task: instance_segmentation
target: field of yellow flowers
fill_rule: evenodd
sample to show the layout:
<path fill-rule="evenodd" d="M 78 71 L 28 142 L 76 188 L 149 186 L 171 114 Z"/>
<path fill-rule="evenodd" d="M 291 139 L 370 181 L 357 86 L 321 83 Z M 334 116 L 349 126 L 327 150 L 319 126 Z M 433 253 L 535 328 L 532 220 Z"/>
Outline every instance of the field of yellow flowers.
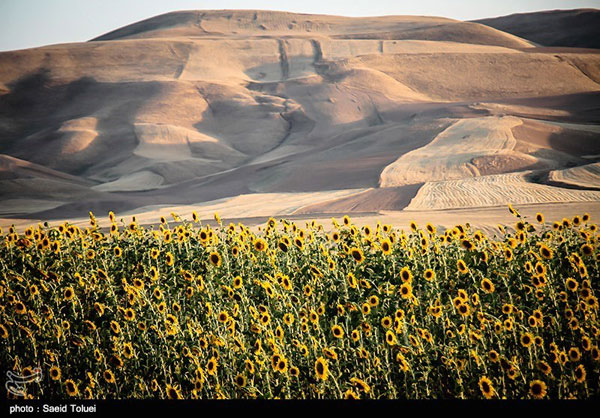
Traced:
<path fill-rule="evenodd" d="M 427 399 L 434 398 L 588 398 L 600 396 L 600 331 L 598 294 L 600 233 L 588 214 L 546 223 L 542 214 L 528 221 L 510 206 L 516 225 L 498 227 L 498 233 L 490 237 L 466 224 L 439 233 L 431 223 L 402 232 L 389 225 L 357 228 L 347 216 L 328 225 L 272 219 L 258 229 L 234 224 L 224 225 L 216 214 L 217 227 L 201 224 L 194 213 L 191 221 L 162 218 L 159 227 L 145 228 L 133 221 L 127 224 L 110 213 L 111 230 L 102 230 L 90 212 L 90 227 L 82 228 L 66 223 L 53 227 L 35 225 L 18 234 L 13 227 L 3 233 L 0 254 L 0 363 L 6 370 L 25 377 L 40 367 L 43 379 L 26 385 L 27 398 L 295 398 Z"/>

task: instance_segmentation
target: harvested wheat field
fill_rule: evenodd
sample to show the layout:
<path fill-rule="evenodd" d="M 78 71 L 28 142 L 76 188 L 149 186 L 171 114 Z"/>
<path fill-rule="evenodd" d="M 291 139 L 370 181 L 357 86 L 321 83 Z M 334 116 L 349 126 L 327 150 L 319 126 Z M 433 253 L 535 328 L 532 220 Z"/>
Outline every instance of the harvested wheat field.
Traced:
<path fill-rule="evenodd" d="M 260 11 L 184 11 L 158 16 L 114 31 L 87 42 L 57 45 L 0 53 L 0 174 L 0 222 L 3 226 L 39 221 L 86 219 L 89 209 L 96 213 L 139 214 L 156 208 L 185 207 L 210 220 L 213 211 L 203 211 L 203 206 L 214 206 L 230 220 L 277 215 L 318 216 L 397 212 L 414 209 L 474 208 L 472 222 L 477 223 L 477 208 L 522 204 L 597 202 L 598 173 L 592 169 L 599 159 L 600 52 L 573 46 L 555 50 L 482 24 L 435 17 L 394 16 L 359 18 Z M 521 196 L 513 192 L 516 185 L 528 191 Z"/>

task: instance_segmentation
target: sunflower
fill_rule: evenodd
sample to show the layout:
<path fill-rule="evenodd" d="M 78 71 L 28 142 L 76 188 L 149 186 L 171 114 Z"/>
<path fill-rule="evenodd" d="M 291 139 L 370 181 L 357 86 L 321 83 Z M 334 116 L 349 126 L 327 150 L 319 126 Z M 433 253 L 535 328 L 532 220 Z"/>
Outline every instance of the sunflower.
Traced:
<path fill-rule="evenodd" d="M 586 351 L 590 351 L 592 347 L 592 343 L 591 339 L 587 336 L 583 336 L 581 341 L 582 345 L 582 348 Z"/>
<path fill-rule="evenodd" d="M 400 272 L 400 277 L 403 283 L 406 283 L 411 281 L 413 277 L 413 276 L 409 268 L 405 266 L 405 267 L 402 268 Z"/>
<path fill-rule="evenodd" d="M 267 247 L 267 244 L 265 240 L 261 238 L 258 238 L 253 241 L 253 246 L 256 251 L 261 252 L 265 251 Z"/>
<path fill-rule="evenodd" d="M 131 343 L 127 343 L 123 344 L 123 354 L 126 358 L 130 359 L 133 358 L 134 354 L 134 352 L 133 347 Z"/>
<path fill-rule="evenodd" d="M 395 334 L 390 330 L 389 329 L 386 333 L 386 343 L 391 346 L 393 346 L 397 344 L 397 339 Z"/>
<path fill-rule="evenodd" d="M 399 291 L 402 298 L 404 299 L 408 299 L 412 298 L 413 294 L 412 293 L 412 288 L 411 283 L 407 282 L 402 284 Z"/>
<path fill-rule="evenodd" d="M 344 337 L 344 331 L 342 327 L 336 324 L 337 325 L 332 326 L 331 330 L 334 337 L 339 339 Z"/>
<path fill-rule="evenodd" d="M 479 387 L 482 393 L 486 399 L 491 399 L 493 396 L 495 392 L 494 388 L 490 379 L 484 376 L 479 379 Z"/>
<path fill-rule="evenodd" d="M 461 259 L 460 258 L 457 262 L 457 266 L 458 270 L 461 274 L 466 274 L 470 271 L 469 270 L 465 262 Z"/>
<path fill-rule="evenodd" d="M 595 296 L 589 296 L 589 297 L 585 299 L 585 302 L 590 309 L 594 310 L 598 310 L 598 309 L 600 305 L 597 297 Z"/>
<path fill-rule="evenodd" d="M 217 359 L 213 356 L 208 362 L 206 367 L 207 373 L 215 377 L 217 369 L 218 365 Z"/>
<path fill-rule="evenodd" d="M 571 347 L 568 352 L 568 357 L 571 362 L 576 362 L 580 360 L 581 358 L 581 354 L 580 350 L 576 347 Z"/>
<path fill-rule="evenodd" d="M 549 375 L 552 371 L 552 369 L 550 365 L 545 361 L 539 361 L 537 365 L 538 369 L 545 375 Z"/>
<path fill-rule="evenodd" d="M 150 278 L 154 281 L 156 281 L 158 278 L 159 274 L 157 268 L 154 266 L 152 266 L 150 270 Z"/>
<path fill-rule="evenodd" d="M 122 368 L 124 364 L 123 361 L 120 356 L 115 354 L 115 355 L 112 356 L 109 361 L 114 367 L 118 368 Z"/>
<path fill-rule="evenodd" d="M 17 314 L 24 315 L 27 311 L 26 307 L 21 301 L 17 301 L 15 304 L 15 311 Z"/>
<path fill-rule="evenodd" d="M 365 315 L 369 315 L 371 312 L 371 305 L 368 303 L 364 303 L 362 306 L 362 313 Z"/>
<path fill-rule="evenodd" d="M 544 244 L 543 243 L 540 247 L 539 252 L 541 256 L 545 259 L 549 260 L 553 258 L 553 252 L 549 247 Z"/>
<path fill-rule="evenodd" d="M 157 305 L 157 309 L 160 313 L 164 313 L 166 310 L 166 304 L 165 302 L 161 302 Z M 155 293 L 156 295 L 156 290 Z"/>
<path fill-rule="evenodd" d="M 288 360 L 284 358 L 279 358 L 275 366 L 275 370 L 280 373 L 284 374 L 287 373 L 288 367 Z"/>
<path fill-rule="evenodd" d="M 8 330 L 4 325 L 0 324 L 0 338 L 4 339 L 8 339 L 9 334 Z"/>
<path fill-rule="evenodd" d="M 218 321 L 222 323 L 226 323 L 229 319 L 229 314 L 228 316 L 227 312 L 223 311 L 218 316 Z"/>
<path fill-rule="evenodd" d="M 567 363 L 568 361 L 568 356 L 566 352 L 562 351 L 559 351 L 557 355 L 557 362 L 563 365 Z"/>
<path fill-rule="evenodd" d="M 330 271 L 334 271 L 336 267 L 336 264 L 334 260 L 330 258 L 328 260 L 328 266 Z"/>
<path fill-rule="evenodd" d="M 165 391 L 168 399 L 174 400 L 177 399 L 182 399 L 182 397 L 181 392 L 179 386 L 174 386 L 170 384 L 167 384 L 166 387 Z"/>
<path fill-rule="evenodd" d="M 291 326 L 294 322 L 294 315 L 290 313 L 286 313 L 283 317 L 284 323 L 289 326 Z"/>
<path fill-rule="evenodd" d="M 488 293 L 492 293 L 495 291 L 495 287 L 491 280 L 484 278 L 481 282 L 481 287 L 484 292 Z"/>
<path fill-rule="evenodd" d="M 74 290 L 73 288 L 69 286 L 70 287 L 65 288 L 63 292 L 64 299 L 68 301 L 73 299 L 75 295 Z"/>
<path fill-rule="evenodd" d="M 304 248 L 304 240 L 300 237 L 298 236 L 294 238 L 294 244 L 299 250 L 303 250 Z"/>
<path fill-rule="evenodd" d="M 361 391 L 365 393 L 369 393 L 371 391 L 371 387 L 363 380 L 359 378 L 355 377 L 354 377 L 350 379 L 350 382 Z"/>
<path fill-rule="evenodd" d="M 392 321 L 391 317 L 387 316 L 381 319 L 381 324 L 383 328 L 387 329 L 391 327 L 392 325 Z"/>
<path fill-rule="evenodd" d="M 65 387 L 68 395 L 73 397 L 78 395 L 79 393 L 78 385 L 73 381 L 73 380 L 69 379 L 65 381 Z"/>
<path fill-rule="evenodd" d="M 39 294 L 39 290 L 37 286 L 34 284 L 32 285 L 31 285 L 29 289 L 30 291 L 31 296 L 34 297 L 38 295 Z"/>
<path fill-rule="evenodd" d="M 243 285 L 243 280 L 241 276 L 237 276 L 233 279 L 233 283 L 232 284 L 234 289 L 240 289 Z"/>
<path fill-rule="evenodd" d="M 536 219 L 538 223 L 543 224 L 544 222 L 544 216 L 543 214 L 538 212 L 537 214 L 536 212 Z"/>
<path fill-rule="evenodd" d="M 59 367 L 57 366 L 52 366 L 50 369 L 49 374 L 52 380 L 56 381 L 60 380 L 61 376 L 61 371 Z"/>
<path fill-rule="evenodd" d="M 328 365 L 328 361 L 324 358 L 323 357 L 319 357 L 315 362 L 315 370 L 317 378 L 318 378 L 324 381 L 328 379 L 329 371 Z"/>
<path fill-rule="evenodd" d="M 222 259 L 220 254 L 217 252 L 211 252 L 209 256 L 209 260 L 212 265 L 218 267 L 220 267 L 222 263 Z"/>
<path fill-rule="evenodd" d="M 435 272 L 431 269 L 426 269 L 424 273 L 424 277 L 427 281 L 431 281 L 435 280 Z"/>
<path fill-rule="evenodd" d="M 119 334 L 120 332 L 120 325 L 115 321 L 111 321 L 110 323 L 110 327 L 114 334 Z"/>
<path fill-rule="evenodd" d="M 475 245 L 468 239 L 464 239 L 462 240 L 461 241 L 461 247 L 466 250 L 469 251 L 473 250 L 475 247 Z"/>
<path fill-rule="evenodd" d="M 432 235 L 436 233 L 436 229 L 434 225 L 430 223 L 427 223 L 425 227 L 428 232 Z"/>
<path fill-rule="evenodd" d="M 592 255 L 594 251 L 592 246 L 589 244 L 585 244 L 581 246 L 581 251 L 584 256 L 590 256 Z"/>
<path fill-rule="evenodd" d="M 458 305 L 457 310 L 460 315 L 464 317 L 469 316 L 471 312 L 470 305 L 469 305 L 465 303 L 462 303 Z"/>
<path fill-rule="evenodd" d="M 352 288 L 355 289 L 358 287 L 358 281 L 356 278 L 353 273 L 348 273 L 347 278 L 348 285 Z"/>
<path fill-rule="evenodd" d="M 542 276 L 546 276 L 547 272 L 546 266 L 540 262 L 537 262 L 535 265 L 534 270 L 537 275 L 541 277 Z"/>
<path fill-rule="evenodd" d="M 529 388 L 529 394 L 536 399 L 541 399 L 545 397 L 547 392 L 547 387 L 545 382 L 539 380 L 535 380 L 530 383 Z"/>
<path fill-rule="evenodd" d="M 103 374 L 104 380 L 108 383 L 115 383 L 115 376 L 113 372 L 109 369 L 108 369 L 103 372 Z"/>
<path fill-rule="evenodd" d="M 302 345 L 301 347 L 300 345 L 300 352 L 304 357 L 308 357 L 309 351 L 306 345 Z"/>
<path fill-rule="evenodd" d="M 600 349 L 596 346 L 595 346 L 591 348 L 590 353 L 591 356 L 593 360 L 597 362 L 600 361 Z"/>
<path fill-rule="evenodd" d="M 271 364 L 272 368 L 276 371 L 277 370 L 277 366 L 281 358 L 282 357 L 278 354 L 276 353 L 271 356 Z"/>
<path fill-rule="evenodd" d="M 364 260 L 364 255 L 361 249 L 360 249 L 356 247 L 352 247 L 349 251 L 350 254 L 357 263 L 362 263 Z"/>
<path fill-rule="evenodd" d="M 589 287 L 582 287 L 582 288 L 579 293 L 580 293 L 581 298 L 585 300 L 591 297 L 591 295 Z"/>
<path fill-rule="evenodd" d="M 575 377 L 578 383 L 582 383 L 585 382 L 587 374 L 584 366 L 583 365 L 579 365 L 576 369 L 574 373 L 575 375 Z"/>
<path fill-rule="evenodd" d="M 169 266 L 173 266 L 174 264 L 174 257 L 172 253 L 168 251 L 165 257 L 166 264 Z"/>
<path fill-rule="evenodd" d="M 133 284 L 137 291 L 138 290 L 143 290 L 144 286 L 144 282 L 140 279 L 138 278 L 134 278 L 133 280 Z"/>
<path fill-rule="evenodd" d="M 281 251 L 285 253 L 288 252 L 289 246 L 289 244 L 283 240 L 280 240 L 278 243 L 278 247 Z"/>
<path fill-rule="evenodd" d="M 136 315 L 134 310 L 130 308 L 127 308 L 124 313 L 125 317 L 126 320 L 131 321 L 135 320 Z"/>
<path fill-rule="evenodd" d="M 394 322 L 397 328 L 400 324 L 402 324 L 406 316 L 405 312 L 401 309 L 397 309 L 395 312 L 394 316 L 395 316 Z M 412 319 L 411 317 L 411 322 L 413 322 Z"/>
<path fill-rule="evenodd" d="M 360 399 L 359 395 L 351 389 L 348 389 L 344 394 L 344 399 L 347 400 L 356 400 Z"/>
<path fill-rule="evenodd" d="M 388 255 L 391 253 L 392 249 L 392 245 L 389 239 L 384 239 L 380 244 L 383 254 Z"/>
<path fill-rule="evenodd" d="M 400 365 L 400 370 L 403 372 L 408 372 L 410 368 L 409 364 L 404 355 L 400 352 L 399 351 L 396 355 L 396 360 Z"/>
<path fill-rule="evenodd" d="M 570 292 L 575 292 L 579 286 L 579 284 L 576 280 L 571 277 L 570 277 L 565 281 L 565 285 L 566 285 L 568 290 L 572 291 Z"/>
<path fill-rule="evenodd" d="M 523 333 L 520 338 L 520 342 L 523 347 L 530 347 L 533 342 L 533 336 L 529 333 Z"/>
<path fill-rule="evenodd" d="M 237 375 L 234 380 L 235 383 L 237 387 L 242 388 L 243 388 L 246 386 L 247 382 L 247 378 L 242 374 L 237 374 Z"/>

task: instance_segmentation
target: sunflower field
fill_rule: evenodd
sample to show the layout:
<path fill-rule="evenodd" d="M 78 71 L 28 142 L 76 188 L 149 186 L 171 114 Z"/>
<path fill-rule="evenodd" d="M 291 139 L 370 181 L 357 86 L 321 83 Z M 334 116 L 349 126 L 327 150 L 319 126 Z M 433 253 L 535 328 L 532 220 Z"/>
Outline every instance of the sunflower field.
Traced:
<path fill-rule="evenodd" d="M 347 215 L 330 225 L 270 219 L 266 224 L 252 229 L 241 224 L 226 224 L 215 214 L 216 226 L 201 223 L 194 212 L 189 222 L 174 214 L 151 228 L 118 219 L 110 212 L 111 229 L 102 229 L 90 212 L 90 227 L 82 228 L 66 222 L 56 226 L 34 225 L 19 233 L 12 227 L 0 234 L 0 362 L 2 369 L 25 377 L 40 367 L 44 378 L 26 385 L 27 398 L 57 399 L 62 398 L 119 399 L 171 398 L 362 399 L 466 399 L 591 398 L 600 396 L 600 331 L 598 294 L 600 233 L 588 214 L 546 223 L 541 213 L 529 221 L 510 205 L 516 223 L 487 235 L 465 223 L 439 233 L 431 223 L 421 227 L 413 223 L 407 232 L 385 225 L 357 227 Z"/>

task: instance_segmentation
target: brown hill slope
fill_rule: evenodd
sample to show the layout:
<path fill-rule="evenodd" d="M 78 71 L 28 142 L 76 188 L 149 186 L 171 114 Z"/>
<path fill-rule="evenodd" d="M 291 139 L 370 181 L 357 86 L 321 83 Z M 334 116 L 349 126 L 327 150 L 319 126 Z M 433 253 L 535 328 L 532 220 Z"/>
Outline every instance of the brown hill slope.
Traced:
<path fill-rule="evenodd" d="M 84 217 L 89 209 L 104 211 L 151 210 L 158 205 L 199 205 L 243 211 L 244 216 L 322 212 L 400 210 L 406 207 L 435 207 L 437 190 L 448 190 L 456 199 L 436 199 L 446 207 L 498 205 L 518 183 L 539 201 L 599 201 L 598 192 L 571 187 L 554 194 L 557 185 L 546 185 L 550 172 L 595 163 L 600 157 L 597 125 L 600 121 L 600 54 L 568 49 L 550 53 L 512 35 L 482 25 L 439 18 L 400 16 L 361 18 L 254 11 L 191 11 L 170 13 L 122 28 L 86 43 L 65 44 L 0 53 L 0 153 L 9 156 L 10 178 L 3 177 L 0 213 L 37 218 Z M 453 180 L 466 182 L 432 187 L 442 173 L 451 173 Z M 478 192 L 486 183 L 473 180 L 494 175 L 491 195 Z M 30 164 L 50 171 L 16 169 Z M 570 178 L 582 171 L 570 170 Z"/>
<path fill-rule="evenodd" d="M 190 37 L 219 37 L 240 38 L 281 36 L 285 37 L 324 36 L 351 39 L 404 39 L 446 41 L 515 47 L 529 46 L 527 42 L 510 35 L 479 24 L 437 17 L 409 16 L 363 17 L 352 18 L 337 16 L 302 14 L 272 11 L 222 10 L 224 11 L 184 11 L 168 13 L 138 22 L 97 37 L 92 41 L 151 38 Z"/>
<path fill-rule="evenodd" d="M 575 9 L 573 10 L 557 10 L 529 13 L 516 14 L 494 18 L 482 19 L 474 21 L 523 38 L 545 46 L 557 46 L 587 48 L 600 48 L 600 9 Z"/>

